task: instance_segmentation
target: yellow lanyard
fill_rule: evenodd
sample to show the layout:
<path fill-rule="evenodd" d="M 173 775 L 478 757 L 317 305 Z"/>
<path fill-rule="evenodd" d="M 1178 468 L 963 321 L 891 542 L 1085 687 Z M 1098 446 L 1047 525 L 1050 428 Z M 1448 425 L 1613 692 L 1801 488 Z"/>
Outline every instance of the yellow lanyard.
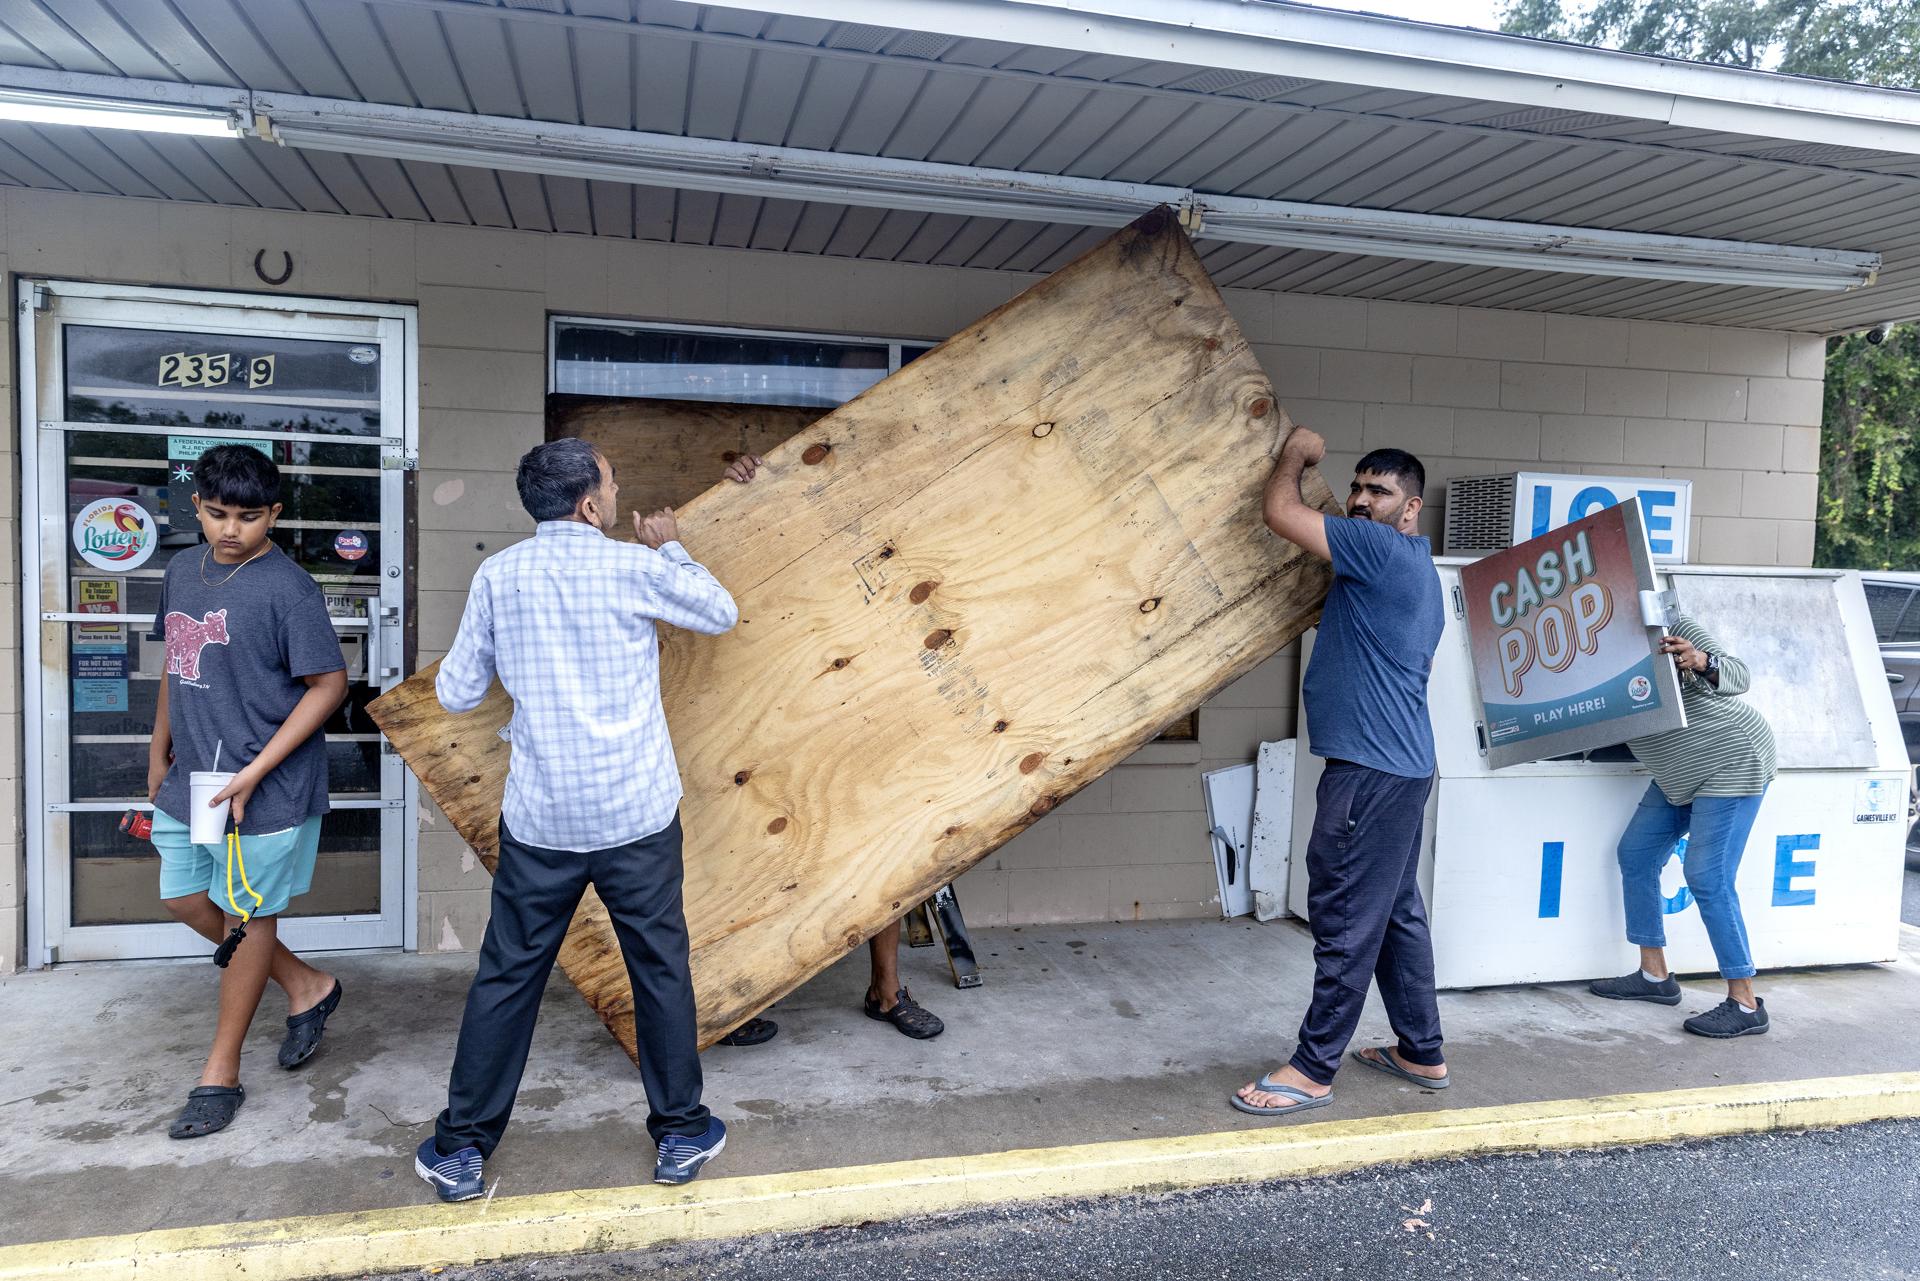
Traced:
<path fill-rule="evenodd" d="M 236 827 L 227 833 L 227 854 L 226 867 L 227 897 L 232 914 L 240 918 L 243 924 L 250 921 L 252 913 L 263 906 L 264 899 L 251 887 L 246 875 L 241 849 L 240 837 Z M 241 885 L 253 901 L 252 910 L 243 909 L 237 901 L 234 891 L 233 881 L 236 864 L 239 868 Z"/>

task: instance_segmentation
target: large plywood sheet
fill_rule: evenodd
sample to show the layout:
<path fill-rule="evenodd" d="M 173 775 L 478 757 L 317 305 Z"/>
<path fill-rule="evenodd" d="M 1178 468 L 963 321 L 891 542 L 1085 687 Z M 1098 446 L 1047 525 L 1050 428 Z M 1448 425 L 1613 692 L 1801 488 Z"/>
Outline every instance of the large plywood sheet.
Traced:
<path fill-rule="evenodd" d="M 587 440 L 609 458 L 620 479 L 615 537 L 632 541 L 631 514 L 679 508 L 715 483 L 727 466 L 743 454 L 764 455 L 831 411 L 816 408 L 743 405 L 649 398 L 615 398 L 555 393 L 547 397 L 546 434 L 549 440 L 572 437 Z M 1158 741 L 1192 741 L 1198 738 L 1198 711 L 1189 710 L 1161 730 Z"/>
<path fill-rule="evenodd" d="M 766 473 L 750 485 L 718 484 L 679 511 L 685 545 L 736 594 L 743 621 L 723 638 L 671 633 L 662 652 L 664 697 L 685 784 L 686 905 L 704 1046 L 849 951 L 1136 749 L 1164 725 L 1287 644 L 1316 619 L 1329 577 L 1326 566 L 1264 530 L 1259 497 L 1279 442 L 1291 424 L 1178 224 L 1164 211 L 1143 219 L 766 455 Z M 437 708 L 429 669 L 376 702 L 374 717 L 463 836 L 491 867 L 508 749 L 496 734 L 511 712 L 503 691 L 464 717 Z M 633 1042 L 628 987 L 604 908 L 590 893 L 571 928 L 560 963 L 630 1053 Z M 1308 499 L 1334 511 L 1326 485 L 1310 471 Z"/>
<path fill-rule="evenodd" d="M 620 487 L 618 532 L 628 540 L 632 538 L 630 513 L 681 507 L 715 483 L 727 465 L 743 454 L 764 455 L 822 417 L 826 411 L 816 408 L 718 404 L 710 402 L 552 394 L 547 399 L 547 438 L 578 437 L 591 441 L 616 468 Z"/>

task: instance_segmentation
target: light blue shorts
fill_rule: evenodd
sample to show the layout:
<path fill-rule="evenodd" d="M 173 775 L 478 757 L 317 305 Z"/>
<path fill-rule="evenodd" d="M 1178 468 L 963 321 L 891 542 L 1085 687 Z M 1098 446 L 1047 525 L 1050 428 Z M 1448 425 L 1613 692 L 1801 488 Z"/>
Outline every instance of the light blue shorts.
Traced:
<path fill-rule="evenodd" d="M 289 830 L 240 838 L 240 859 L 231 870 L 232 903 L 228 897 L 229 874 L 226 844 L 192 844 L 188 826 L 157 809 L 153 813 L 152 841 L 161 858 L 159 893 L 166 900 L 203 892 L 228 915 L 274 916 L 284 912 L 292 898 L 310 890 L 317 857 L 322 820 L 318 815 Z M 261 897 L 257 907 L 247 885 Z"/>

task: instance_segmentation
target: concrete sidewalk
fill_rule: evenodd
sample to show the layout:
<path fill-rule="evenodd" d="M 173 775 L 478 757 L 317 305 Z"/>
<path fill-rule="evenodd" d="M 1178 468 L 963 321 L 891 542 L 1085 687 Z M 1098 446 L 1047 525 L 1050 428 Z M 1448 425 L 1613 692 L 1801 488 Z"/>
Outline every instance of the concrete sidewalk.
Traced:
<path fill-rule="evenodd" d="M 1231 1089 L 1286 1057 L 1312 974 L 1309 938 L 1298 924 L 1233 922 L 980 931 L 983 988 L 955 992 L 935 950 L 908 951 L 903 966 L 917 996 L 948 1021 L 945 1037 L 914 1043 L 860 1014 L 864 956 L 833 969 L 776 1007 L 781 1037 L 758 1049 L 717 1048 L 706 1055 L 708 1100 L 732 1130 L 714 1175 L 739 1176 L 1069 1144 L 1274 1127 L 1226 1106 Z M 164 1134 L 203 1056 L 217 978 L 206 962 L 78 967 L 0 980 L 0 1205 L 0 1245 L 431 1202 L 411 1170 L 411 1153 L 439 1108 L 472 956 L 336 958 L 347 996 L 318 1058 L 294 1074 L 274 1066 L 280 1015 L 269 1003 L 248 1046 L 248 1101 L 233 1129 L 202 1141 L 172 1142 Z M 1761 976 L 1775 1024 L 1771 1035 L 1720 1044 L 1683 1035 L 1680 1019 L 1719 1000 L 1718 982 L 1691 983 L 1679 1009 L 1595 1001 L 1574 986 L 1501 989 L 1442 996 L 1455 1088 L 1438 1096 L 1359 1070 L 1344 1071 L 1324 1120 L 1920 1068 L 1920 930 L 1904 930 L 1904 957 L 1890 965 Z M 562 976 L 550 988 L 513 1129 L 490 1167 L 500 1196 L 644 1184 L 652 1169 L 638 1075 Z M 1376 1002 L 1356 1045 L 1386 1037 Z"/>

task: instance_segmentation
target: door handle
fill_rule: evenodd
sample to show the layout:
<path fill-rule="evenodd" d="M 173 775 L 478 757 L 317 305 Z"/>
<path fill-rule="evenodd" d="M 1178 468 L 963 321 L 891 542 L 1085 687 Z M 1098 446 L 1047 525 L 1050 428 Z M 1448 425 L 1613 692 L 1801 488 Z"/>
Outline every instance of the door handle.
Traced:
<path fill-rule="evenodd" d="M 1235 885 L 1236 879 L 1237 847 L 1223 826 L 1215 825 L 1208 834 L 1220 843 L 1225 855 L 1225 878 L 1228 885 Z"/>
<path fill-rule="evenodd" d="M 1887 672 L 1886 675 L 1889 683 L 1894 684 L 1904 683 L 1906 679 L 1904 674 L 1892 672 Z"/>
<path fill-rule="evenodd" d="M 386 629 L 398 626 L 400 611 L 397 606 L 384 605 L 377 608 L 370 620 L 368 669 L 376 673 L 374 679 L 383 681 L 399 677 L 402 673 L 399 666 L 379 665 L 378 660 Z"/>

